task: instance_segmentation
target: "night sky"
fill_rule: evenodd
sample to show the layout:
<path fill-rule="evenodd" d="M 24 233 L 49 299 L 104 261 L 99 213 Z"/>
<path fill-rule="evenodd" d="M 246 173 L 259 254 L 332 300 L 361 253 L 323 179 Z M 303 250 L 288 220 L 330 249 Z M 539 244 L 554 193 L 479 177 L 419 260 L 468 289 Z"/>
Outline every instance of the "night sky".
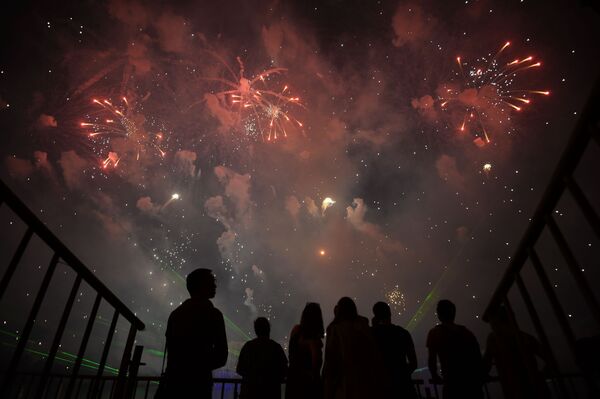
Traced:
<path fill-rule="evenodd" d="M 228 367 L 233 368 L 240 345 L 252 335 L 252 321 L 259 315 L 271 319 L 273 338 L 284 344 L 306 301 L 320 302 L 327 324 L 333 317 L 333 305 L 342 296 L 354 297 L 360 313 L 370 318 L 372 305 L 379 300 L 391 302 L 394 322 L 410 328 L 421 364 L 425 367 L 425 334 L 436 322 L 434 311 L 436 301 L 446 297 L 458 304 L 457 322 L 474 330 L 483 346 L 488 327 L 480 317 L 533 213 L 598 73 L 600 62 L 600 15 L 579 2 L 487 1 L 215 1 L 159 2 L 90 0 L 61 5 L 27 1 L 1 16 L 0 99 L 0 176 L 75 254 L 147 324 L 137 341 L 145 347 L 146 373 L 158 372 L 167 315 L 186 298 L 185 275 L 198 266 L 213 269 L 219 282 L 215 305 L 225 313 L 231 352 Z M 51 254 L 35 241 L 0 306 L 1 340 L 7 348 L 18 334 Z M 54 281 L 30 342 L 30 363 L 47 350 L 73 277 L 64 267 Z M 562 201 L 556 215 L 584 260 L 598 255 L 598 243 L 573 221 L 571 203 Z M 67 353 L 75 353 L 94 295 L 83 288 L 61 347 Z M 4 206 L 0 210 L 2 270 L 25 228 Z M 573 284 L 563 277 L 564 262 L 548 250 L 548 267 L 559 294 L 571 293 Z M 574 298 L 566 306 L 581 335 L 591 331 L 591 321 Z M 104 306 L 91 344 L 100 347 L 111 314 Z M 593 167 L 579 169 L 577 178 L 599 198 Z M 120 326 L 117 342 L 124 343 L 125 330 Z M 85 354 L 93 360 L 98 349 Z"/>

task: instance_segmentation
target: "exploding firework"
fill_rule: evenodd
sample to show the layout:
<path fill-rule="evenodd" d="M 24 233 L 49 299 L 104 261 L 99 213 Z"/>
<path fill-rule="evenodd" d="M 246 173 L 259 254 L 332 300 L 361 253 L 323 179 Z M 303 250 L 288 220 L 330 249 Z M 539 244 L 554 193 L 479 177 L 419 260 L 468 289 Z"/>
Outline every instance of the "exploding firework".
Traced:
<path fill-rule="evenodd" d="M 511 113 L 521 111 L 532 102 L 533 95 L 550 95 L 548 90 L 529 90 L 516 87 L 515 78 L 522 72 L 535 69 L 541 66 L 541 62 L 534 60 L 533 56 L 515 59 L 509 62 L 500 61 L 501 57 L 506 49 L 510 46 L 510 42 L 506 42 L 495 55 L 488 57 L 480 57 L 472 65 L 462 60 L 460 56 L 456 58 L 458 69 L 456 76 L 460 83 L 459 85 L 449 84 L 442 87 L 438 93 L 441 109 L 446 110 L 456 106 L 464 111 L 461 124 L 457 127 L 460 132 L 471 130 L 476 134 L 475 144 L 481 147 L 491 141 L 486 127 L 488 123 L 500 124 L 509 122 Z"/>
<path fill-rule="evenodd" d="M 400 315 L 406 311 L 406 305 L 405 300 L 404 293 L 400 290 L 397 284 L 392 290 L 388 291 L 385 295 L 386 299 L 392 307 L 397 314 Z"/>
<path fill-rule="evenodd" d="M 122 106 L 117 106 L 107 99 L 100 100 L 92 99 L 93 104 L 101 109 L 88 119 L 88 121 L 79 123 L 81 127 L 89 131 L 88 136 L 98 148 L 99 156 L 103 158 L 102 167 L 107 169 L 110 165 L 115 168 L 120 164 L 123 155 L 115 150 L 114 139 L 123 139 L 134 146 L 133 150 L 136 160 L 140 159 L 140 153 L 149 153 L 154 156 L 164 157 L 167 153 L 163 150 L 164 132 L 149 133 L 146 129 L 146 118 L 140 113 L 135 113 L 129 103 L 126 97 L 122 97 Z"/>
<path fill-rule="evenodd" d="M 272 87 L 276 76 L 280 76 L 286 72 L 286 68 L 273 68 L 265 70 L 252 78 L 245 77 L 245 68 L 241 58 L 237 57 L 239 68 L 237 73 L 220 57 L 214 53 L 210 53 L 224 65 L 231 77 L 206 78 L 206 80 L 218 82 L 225 86 L 223 90 L 216 92 L 215 95 L 221 105 L 235 112 L 240 120 L 246 134 L 251 137 L 259 136 L 266 141 L 273 141 L 283 137 L 287 137 L 291 128 L 302 128 L 303 124 L 293 115 L 293 107 L 303 107 L 299 98 L 288 94 L 290 90 L 288 85 L 284 85 L 281 89 L 277 90 Z"/>

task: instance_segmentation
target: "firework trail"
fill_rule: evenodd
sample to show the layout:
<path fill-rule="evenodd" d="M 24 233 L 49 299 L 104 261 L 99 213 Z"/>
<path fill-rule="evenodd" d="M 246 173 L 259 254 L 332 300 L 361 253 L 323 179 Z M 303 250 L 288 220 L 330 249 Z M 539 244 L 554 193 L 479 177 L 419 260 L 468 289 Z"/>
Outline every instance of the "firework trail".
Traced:
<path fill-rule="evenodd" d="M 273 141 L 286 136 L 291 127 L 302 128 L 303 124 L 292 113 L 294 107 L 302 107 L 299 97 L 289 96 L 289 86 L 285 84 L 281 90 L 272 89 L 269 82 L 277 75 L 282 75 L 288 69 L 278 67 L 265 70 L 252 78 L 248 78 L 244 75 L 245 67 L 240 57 L 236 58 L 239 68 L 237 73 L 216 53 L 208 52 L 213 56 L 225 67 L 230 77 L 203 78 L 204 80 L 213 81 L 224 85 L 224 89 L 214 93 L 223 106 L 236 112 L 240 117 L 247 135 L 252 136 L 260 135 L 264 141 Z"/>
<path fill-rule="evenodd" d="M 88 131 L 87 135 L 100 149 L 103 168 L 111 167 L 117 168 L 123 156 L 112 150 L 112 139 L 117 138 L 126 139 L 135 146 L 136 161 L 140 159 L 140 154 L 144 152 L 151 152 L 155 156 L 165 157 L 166 153 L 163 149 L 164 132 L 160 131 L 153 133 L 147 132 L 144 126 L 145 119 L 143 115 L 134 112 L 126 97 L 122 97 L 122 106 L 117 106 L 107 99 L 92 99 L 94 106 L 100 107 L 100 112 L 86 122 L 81 122 L 80 126 Z"/>
<path fill-rule="evenodd" d="M 507 41 L 493 57 L 481 57 L 475 60 L 480 66 L 471 65 L 464 61 L 460 56 L 455 59 L 458 65 L 457 79 L 461 82 L 459 86 L 449 84 L 442 87 L 438 93 L 438 99 L 443 110 L 447 110 L 453 107 L 459 107 L 463 109 L 464 115 L 458 129 L 461 133 L 469 130 L 469 125 L 474 125 L 474 129 L 480 129 L 480 136 L 474 141 L 479 147 L 491 142 L 486 126 L 487 122 L 501 123 L 510 121 L 510 111 L 521 111 L 532 102 L 531 98 L 535 95 L 550 95 L 548 90 L 527 90 L 516 87 L 515 78 L 522 72 L 535 69 L 541 66 L 541 62 L 537 61 L 531 56 L 515 59 L 509 62 L 501 62 L 500 57 L 511 44 Z"/>

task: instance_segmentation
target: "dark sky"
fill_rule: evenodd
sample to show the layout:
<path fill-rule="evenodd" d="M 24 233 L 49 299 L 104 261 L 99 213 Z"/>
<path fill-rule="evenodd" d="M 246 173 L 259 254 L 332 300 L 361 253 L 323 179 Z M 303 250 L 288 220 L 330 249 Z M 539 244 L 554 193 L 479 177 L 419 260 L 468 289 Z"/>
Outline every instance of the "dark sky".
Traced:
<path fill-rule="evenodd" d="M 458 306 L 458 322 L 474 330 L 483 344 L 488 327 L 479 319 L 533 212 L 599 70 L 599 15 L 578 2 L 398 1 L 146 2 L 132 0 L 51 5 L 34 1 L 2 14 L 0 72 L 1 177 L 39 216 L 148 326 L 138 339 L 148 349 L 161 350 L 167 314 L 187 297 L 184 276 L 196 267 L 212 267 L 220 287 L 214 302 L 228 318 L 228 336 L 234 353 L 251 333 L 252 319 L 263 314 L 272 320 L 273 337 L 284 344 L 306 301 L 320 302 L 328 324 L 334 304 L 342 295 L 354 298 L 362 314 L 371 317 L 371 306 L 378 300 L 392 301 L 395 322 L 411 328 L 423 367 L 425 334 L 435 323 L 434 305 L 439 298 L 451 298 Z M 8 294 L 0 306 L 4 342 L 15 338 L 50 254 L 33 249 Z M 44 323 L 37 327 L 32 342 L 40 352 L 48 349 L 53 322 L 52 307 L 64 300 L 70 282 L 68 273 L 54 282 Z M 575 224 L 568 201 L 556 213 L 587 261 L 598 249 Z M 73 352 L 93 294 L 83 291 L 63 346 Z M 2 251 L 10 254 L 23 228 L 5 208 L 0 208 Z M 582 335 L 591 330 L 589 316 L 578 312 L 578 299 L 571 299 L 568 310 Z M 571 287 L 562 274 L 563 264 L 548 252 L 558 292 L 568 293 Z M 581 167 L 578 177 L 597 195 L 592 170 Z M 156 371 L 161 359 L 151 350 L 144 355 L 150 371 Z M 329 196 L 335 203 L 322 206 Z"/>

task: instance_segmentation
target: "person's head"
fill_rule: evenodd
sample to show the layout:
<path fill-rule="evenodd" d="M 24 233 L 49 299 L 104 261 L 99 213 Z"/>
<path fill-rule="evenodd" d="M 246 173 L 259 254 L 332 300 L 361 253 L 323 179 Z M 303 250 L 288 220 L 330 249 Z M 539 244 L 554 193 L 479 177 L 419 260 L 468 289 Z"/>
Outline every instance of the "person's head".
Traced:
<path fill-rule="evenodd" d="M 338 302 L 334 311 L 336 321 L 353 320 L 357 318 L 358 316 L 356 305 L 352 299 L 348 297 L 342 297 Z"/>
<path fill-rule="evenodd" d="M 444 299 L 438 302 L 436 309 L 437 315 L 440 322 L 445 323 L 450 323 L 454 322 L 456 313 L 456 307 L 450 300 Z"/>
<path fill-rule="evenodd" d="M 206 299 L 213 298 L 216 293 L 216 281 L 215 277 L 210 269 L 199 268 L 191 272 L 186 279 L 186 286 L 189 293 L 192 298 L 202 298 Z"/>
<path fill-rule="evenodd" d="M 269 338 L 270 334 L 270 324 L 267 318 L 263 317 L 258 317 L 254 322 L 254 329 L 257 336 L 257 337 L 262 338 Z"/>
<path fill-rule="evenodd" d="M 318 303 L 307 303 L 302 313 L 300 324 L 303 332 L 307 337 L 312 338 L 322 338 L 324 335 L 324 326 L 321 308 Z"/>
<path fill-rule="evenodd" d="M 391 323 L 391 310 L 388 304 L 384 302 L 380 301 L 375 303 L 373 307 L 373 325 L 378 324 L 387 324 Z"/>

